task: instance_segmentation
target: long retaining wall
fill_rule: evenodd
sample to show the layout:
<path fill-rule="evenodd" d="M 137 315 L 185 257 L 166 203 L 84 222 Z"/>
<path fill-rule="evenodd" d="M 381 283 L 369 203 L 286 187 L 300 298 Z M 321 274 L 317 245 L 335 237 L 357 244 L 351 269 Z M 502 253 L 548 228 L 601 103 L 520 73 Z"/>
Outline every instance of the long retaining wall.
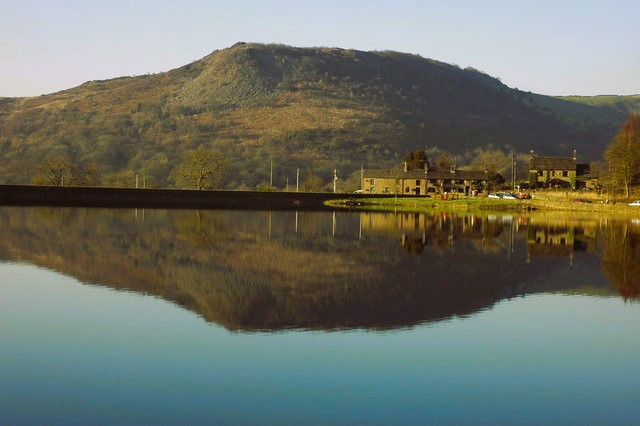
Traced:
<path fill-rule="evenodd" d="M 309 193 L 281 192 L 229 191 L 206 191 L 159 189 L 99 188 L 43 186 L 0 185 L 0 205 L 29 206 L 67 206 L 90 207 L 121 207 L 191 209 L 243 209 L 266 210 L 331 210 L 323 202 L 333 199 L 350 199 L 355 201 L 366 196 L 359 194 Z M 377 197 L 389 197 L 389 195 L 378 195 Z"/>

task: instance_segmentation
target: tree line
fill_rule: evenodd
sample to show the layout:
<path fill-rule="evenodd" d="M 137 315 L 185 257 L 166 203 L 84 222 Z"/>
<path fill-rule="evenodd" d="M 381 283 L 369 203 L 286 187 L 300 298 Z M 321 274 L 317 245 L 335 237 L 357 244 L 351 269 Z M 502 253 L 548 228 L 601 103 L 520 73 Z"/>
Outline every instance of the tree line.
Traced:
<path fill-rule="evenodd" d="M 505 175 L 510 175 L 513 159 L 517 160 L 516 175 L 523 177 L 520 181 L 526 182 L 528 175 L 528 155 L 522 153 L 515 155 L 490 145 L 484 148 L 477 148 L 460 156 L 456 156 L 444 150 L 434 148 L 409 152 L 405 157 L 404 162 L 408 170 L 428 168 L 432 170 L 445 170 L 466 163 L 464 167 L 478 170 L 487 169 L 491 188 L 505 184 Z M 600 182 L 608 188 L 610 192 L 629 198 L 633 187 L 640 184 L 640 113 L 631 114 L 604 152 L 606 167 L 600 177 Z M 82 163 L 63 155 L 45 158 L 39 165 L 31 184 L 63 186 L 132 186 L 135 174 L 131 172 L 124 172 L 117 176 L 110 174 L 108 179 L 100 179 L 100 165 L 94 162 Z M 229 182 L 229 158 L 221 151 L 201 145 L 184 154 L 180 163 L 171 174 L 176 187 L 200 190 L 223 189 Z M 286 185 L 279 184 L 279 189 L 285 190 L 297 184 L 297 189 L 310 192 L 330 191 L 333 177 L 327 176 L 324 179 L 310 170 L 304 170 L 304 177 L 301 182 L 287 181 Z M 349 192 L 359 188 L 359 171 L 354 171 L 341 178 L 340 192 Z M 278 189 L 270 182 L 264 181 L 255 188 L 245 189 L 274 190 Z"/>

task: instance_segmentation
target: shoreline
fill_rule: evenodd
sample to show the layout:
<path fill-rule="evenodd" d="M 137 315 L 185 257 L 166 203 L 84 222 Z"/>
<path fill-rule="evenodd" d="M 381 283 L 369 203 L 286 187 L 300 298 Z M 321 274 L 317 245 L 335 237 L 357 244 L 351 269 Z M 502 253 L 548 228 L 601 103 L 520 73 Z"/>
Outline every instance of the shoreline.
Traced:
<path fill-rule="evenodd" d="M 369 197 L 361 199 L 354 203 L 349 199 L 327 201 L 329 205 L 358 210 L 416 212 L 433 211 L 472 212 L 485 213 L 495 212 L 508 213 L 538 213 L 555 212 L 578 213 L 613 216 L 640 217 L 640 206 L 629 206 L 627 202 L 614 202 L 606 203 L 596 199 L 574 203 L 575 199 L 585 199 L 579 196 L 574 197 L 538 195 L 531 199 L 514 200 L 490 199 L 485 197 L 467 197 L 445 200 L 424 197 L 408 199 L 402 197 L 387 199 L 381 199 Z"/>

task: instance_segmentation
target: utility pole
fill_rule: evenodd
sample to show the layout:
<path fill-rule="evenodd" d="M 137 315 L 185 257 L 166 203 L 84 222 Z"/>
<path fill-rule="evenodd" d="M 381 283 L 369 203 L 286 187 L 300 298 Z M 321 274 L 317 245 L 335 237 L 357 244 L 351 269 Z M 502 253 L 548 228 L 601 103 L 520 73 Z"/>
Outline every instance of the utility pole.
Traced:
<path fill-rule="evenodd" d="M 296 192 L 299 192 L 299 167 L 296 172 Z"/>
<path fill-rule="evenodd" d="M 270 192 L 272 190 L 273 178 L 273 156 L 271 156 L 270 159 L 270 179 L 269 188 Z"/>
<path fill-rule="evenodd" d="M 516 179 L 516 168 L 515 151 L 512 151 L 512 189 L 515 193 Z"/>
<path fill-rule="evenodd" d="M 336 192 L 336 185 L 338 178 L 337 173 L 337 169 L 334 169 L 333 185 L 333 189 L 334 195 Z"/>

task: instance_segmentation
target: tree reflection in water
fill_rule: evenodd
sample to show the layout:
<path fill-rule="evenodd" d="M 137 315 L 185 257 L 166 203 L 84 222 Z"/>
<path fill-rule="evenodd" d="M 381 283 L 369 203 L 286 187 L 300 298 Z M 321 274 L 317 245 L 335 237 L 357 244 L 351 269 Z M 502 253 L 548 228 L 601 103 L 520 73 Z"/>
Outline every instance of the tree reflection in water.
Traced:
<path fill-rule="evenodd" d="M 576 220 L 567 217 L 466 215 L 439 212 L 431 214 L 405 213 L 348 213 L 134 210 L 2 207 L 0 211 L 0 259 L 25 262 L 63 272 L 85 282 L 156 295 L 179 304 L 232 330 L 274 330 L 286 328 L 335 329 L 355 327 L 385 329 L 474 314 L 505 298 L 544 291 L 579 292 L 602 295 L 615 294 L 610 282 L 624 298 L 638 298 L 640 277 L 640 225 L 624 221 Z M 570 271 L 556 278 L 557 271 Z"/>

